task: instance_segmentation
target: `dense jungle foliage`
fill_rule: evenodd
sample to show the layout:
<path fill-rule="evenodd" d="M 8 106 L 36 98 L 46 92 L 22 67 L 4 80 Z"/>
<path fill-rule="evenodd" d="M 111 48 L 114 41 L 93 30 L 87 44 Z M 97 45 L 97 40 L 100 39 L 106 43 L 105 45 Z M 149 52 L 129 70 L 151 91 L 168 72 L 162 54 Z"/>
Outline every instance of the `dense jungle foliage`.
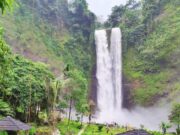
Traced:
<path fill-rule="evenodd" d="M 12 0 L 0 0 L 0 6 L 2 13 L 0 20 L 0 118 L 9 115 L 26 122 L 34 122 L 42 124 L 48 121 L 50 125 L 54 125 L 54 110 L 59 110 L 68 109 L 69 118 L 70 120 L 72 108 L 75 108 L 81 118 L 85 115 L 90 115 L 95 104 L 92 102 L 88 102 L 88 98 L 91 69 L 95 62 L 94 39 L 94 33 L 95 27 L 99 27 L 102 25 L 96 21 L 96 17 L 88 8 L 88 3 L 84 0 L 75 0 L 69 4 L 67 0 L 55 0 L 51 1 L 43 0 L 16 0 L 16 3 Z M 107 28 L 116 27 L 120 27 L 123 35 L 123 72 L 130 95 L 127 97 L 131 104 L 137 104 L 145 106 L 149 106 L 154 104 L 162 98 L 178 102 L 178 98 L 180 94 L 179 76 L 180 70 L 180 62 L 179 58 L 180 54 L 180 0 L 144 0 L 137 2 L 134 0 L 129 0 L 126 5 L 122 5 L 113 7 L 112 12 L 108 19 L 103 26 Z M 169 117 L 170 121 L 177 126 L 177 132 L 179 132 L 179 123 L 180 117 L 179 104 L 175 104 Z M 68 120 L 65 122 L 77 132 L 82 124 L 78 122 L 77 126 L 75 122 Z M 86 128 L 87 133 L 97 132 L 101 126 L 97 125 L 91 125 Z M 106 132 L 105 127 L 102 126 L 102 135 Z M 120 128 L 116 130 L 119 132 L 124 128 Z M 61 127 L 66 126 L 62 121 Z M 12 9 L 14 12 L 7 12 Z M 114 128 L 111 132 L 115 133 Z"/>
<path fill-rule="evenodd" d="M 125 83 L 129 84 L 130 93 L 129 99 L 133 103 L 139 104 L 147 106 L 151 105 L 163 97 L 169 98 L 171 100 L 177 100 L 179 93 L 179 80 L 178 76 L 180 63 L 179 58 L 180 45 L 179 47 L 180 41 L 179 37 L 180 35 L 180 27 L 179 23 L 180 15 L 180 0 L 145 0 L 137 2 L 134 0 L 129 0 L 126 5 L 115 6 L 112 10 L 112 12 L 104 26 L 115 27 L 119 27 L 122 29 L 123 39 L 123 50 L 124 76 L 128 82 Z"/>
<path fill-rule="evenodd" d="M 92 60 L 91 59 L 93 39 L 94 25 L 95 19 L 95 15 L 88 10 L 87 4 L 85 0 L 78 1 L 78 0 L 68 4 L 66 0 L 55 0 L 51 2 L 42 0 L 44 1 L 33 0 L 33 3 L 31 0 L 23 1 L 17 0 L 17 4 L 14 8 L 14 12 L 6 15 L 2 16 L 0 23 L 5 29 L 5 37 L 8 43 L 12 46 L 13 52 L 23 55 L 35 61 L 40 61 L 49 64 L 52 70 L 57 76 L 61 74 L 66 66 L 68 64 L 80 70 L 87 76 L 88 76 L 90 69 Z"/>
<path fill-rule="evenodd" d="M 49 118 L 45 115 L 51 113 L 55 108 L 60 109 L 69 108 L 70 114 L 73 105 L 79 113 L 83 115 L 87 115 L 89 111 L 88 100 L 88 84 L 89 76 L 92 60 L 91 61 L 92 52 L 93 36 L 95 17 L 95 15 L 88 10 L 87 3 L 83 0 L 81 1 L 77 0 L 68 4 L 66 0 L 44 1 L 16 1 L 14 4 L 12 0 L 3 0 L 0 4 L 3 13 L 8 9 L 13 8 L 13 12 L 4 14 L 1 16 L 0 23 L 1 27 L 0 32 L 0 43 L 1 47 L 0 56 L 0 68 L 1 72 L 0 77 L 0 116 L 5 116 L 10 115 L 27 122 L 40 120 L 39 114 L 46 119 Z M 10 48 L 6 41 L 10 44 L 12 51 Z M 27 58 L 32 59 L 33 61 L 25 59 Z M 22 57 L 23 54 L 26 58 Z"/>

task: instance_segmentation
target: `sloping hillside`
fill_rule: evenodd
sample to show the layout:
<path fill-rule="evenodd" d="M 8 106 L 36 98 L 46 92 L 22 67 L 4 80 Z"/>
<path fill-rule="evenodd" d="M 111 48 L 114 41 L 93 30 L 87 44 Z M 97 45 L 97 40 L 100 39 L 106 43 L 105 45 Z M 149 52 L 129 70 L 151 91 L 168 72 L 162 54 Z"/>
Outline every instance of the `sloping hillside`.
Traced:
<path fill-rule="evenodd" d="M 77 112 L 83 112 L 88 111 L 87 103 L 88 83 L 87 82 L 91 65 L 91 49 L 90 42 L 93 41 L 91 34 L 93 30 L 95 15 L 89 11 L 85 0 L 76 0 L 69 4 L 68 5 L 67 0 L 25 0 L 27 1 L 16 0 L 17 4 L 13 13 L 7 13 L 3 16 L 1 16 L 0 23 L 0 93 L 0 117 L 10 115 L 15 117 L 24 121 L 35 121 L 40 118 L 37 112 L 37 105 L 43 113 L 47 112 L 47 116 L 51 117 L 50 112 L 56 108 L 70 108 L 74 106 Z M 0 10 L 5 7 L 8 8 L 7 1 L 5 0 L 0 3 Z M 50 67 L 56 76 L 48 69 Z M 21 54 L 16 56 L 14 53 Z M 40 62 L 33 62 L 35 61 L 42 61 Z M 13 52 L 9 49 L 12 48 Z"/>
<path fill-rule="evenodd" d="M 144 105 L 151 105 L 157 102 L 161 97 L 165 97 L 171 101 L 176 100 L 180 94 L 180 84 L 179 86 L 180 80 L 179 76 L 180 70 L 180 59 L 179 61 L 180 53 L 180 11 L 180 4 L 178 0 L 169 1 L 163 8 L 160 14 L 154 18 L 152 27 L 152 31 L 146 38 L 143 43 L 134 47 L 129 48 L 125 55 L 124 66 L 124 71 L 125 75 L 129 82 L 130 91 L 131 95 L 130 98 L 134 100 L 132 102 Z"/>
<path fill-rule="evenodd" d="M 40 1 L 38 0 L 30 1 L 32 0 L 23 1 L 19 0 L 16 7 L 14 8 L 14 12 L 7 14 L 2 17 L 0 21 L 0 25 L 4 27 L 6 41 L 11 45 L 13 52 L 24 55 L 26 57 L 35 61 L 40 61 L 49 64 L 53 72 L 58 75 L 62 72 L 67 64 L 82 70 L 84 72 L 87 70 L 88 73 L 90 69 L 91 56 L 91 52 L 90 51 L 91 47 L 88 40 L 89 39 L 94 19 L 93 14 L 88 11 L 87 7 L 81 5 L 84 3 L 78 3 L 76 0 L 73 4 L 68 4 L 66 0 L 60 0 L 48 1 L 44 0 Z M 85 17 L 87 18 L 86 22 L 79 21 L 80 19 L 84 19 Z M 87 33 L 83 38 L 81 32 L 85 32 Z M 86 30 L 82 29 L 83 23 L 85 24 Z M 78 8 L 82 9 L 81 13 L 78 12 Z M 74 8 L 73 13 L 70 8 Z M 82 14 L 81 18 L 77 15 Z M 72 26 L 73 23 L 76 26 Z M 86 5 L 86 3 L 83 4 Z"/>

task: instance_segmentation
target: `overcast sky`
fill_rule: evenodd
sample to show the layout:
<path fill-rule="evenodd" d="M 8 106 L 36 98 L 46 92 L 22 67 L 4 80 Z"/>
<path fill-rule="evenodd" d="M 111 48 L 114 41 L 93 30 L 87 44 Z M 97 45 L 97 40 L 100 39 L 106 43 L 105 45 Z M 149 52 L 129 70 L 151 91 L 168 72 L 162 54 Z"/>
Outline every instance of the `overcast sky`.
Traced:
<path fill-rule="evenodd" d="M 108 16 L 111 12 L 111 8 L 116 5 L 125 4 L 127 0 L 85 0 L 88 2 L 89 8 L 92 12 L 93 12 L 99 17 L 103 17 L 103 19 L 107 19 Z"/>

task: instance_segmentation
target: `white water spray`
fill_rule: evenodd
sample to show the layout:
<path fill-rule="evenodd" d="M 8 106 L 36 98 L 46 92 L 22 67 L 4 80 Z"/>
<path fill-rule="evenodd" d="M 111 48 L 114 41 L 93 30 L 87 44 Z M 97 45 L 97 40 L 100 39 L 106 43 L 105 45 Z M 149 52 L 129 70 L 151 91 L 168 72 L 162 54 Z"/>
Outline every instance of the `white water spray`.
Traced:
<path fill-rule="evenodd" d="M 167 121 L 168 119 L 169 105 L 161 107 L 159 106 L 154 106 L 149 108 L 135 107 L 132 111 L 128 111 L 127 109 L 122 108 L 122 55 L 121 36 L 121 32 L 119 28 L 112 28 L 111 33 L 110 42 L 108 42 L 108 37 L 107 30 L 96 30 L 95 33 L 96 48 L 97 62 L 97 70 L 96 74 L 97 80 L 97 106 L 98 108 L 95 121 L 99 123 L 111 123 L 115 122 L 120 124 L 123 125 L 130 125 L 134 127 L 139 127 L 141 124 L 150 129 L 159 129 L 159 124 L 163 121 Z M 110 43 L 109 45 L 107 44 Z"/>
<path fill-rule="evenodd" d="M 113 28 L 111 32 L 111 38 L 110 51 L 112 66 L 112 80 L 114 91 L 114 104 L 115 106 L 114 111 L 119 111 L 122 107 L 122 54 L 121 37 L 121 32 L 119 28 Z"/>
<path fill-rule="evenodd" d="M 101 122 L 105 122 L 104 119 L 105 117 L 108 121 L 114 119 L 109 114 L 120 112 L 122 104 L 122 96 L 121 92 L 122 84 L 122 76 L 121 72 L 122 68 L 121 55 L 121 33 L 119 28 L 113 28 L 111 31 L 111 38 L 110 45 L 108 45 L 107 36 L 106 30 L 99 30 L 95 32 L 96 43 L 97 63 L 97 71 L 96 76 L 98 81 L 98 85 L 97 87 L 98 93 L 97 102 L 99 110 L 99 119 Z"/>

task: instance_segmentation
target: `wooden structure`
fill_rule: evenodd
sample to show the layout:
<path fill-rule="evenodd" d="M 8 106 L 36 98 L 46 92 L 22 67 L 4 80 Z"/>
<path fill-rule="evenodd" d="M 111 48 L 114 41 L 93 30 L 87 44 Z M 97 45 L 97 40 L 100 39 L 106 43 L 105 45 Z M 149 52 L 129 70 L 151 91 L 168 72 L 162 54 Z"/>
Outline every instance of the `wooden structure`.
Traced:
<path fill-rule="evenodd" d="M 146 131 L 142 129 L 140 130 L 133 130 L 122 133 L 118 134 L 115 135 L 152 135 Z"/>
<path fill-rule="evenodd" d="M 17 134 L 17 131 L 24 130 L 22 131 L 26 131 L 30 129 L 31 127 L 28 125 L 24 123 L 14 119 L 12 117 L 8 116 L 7 117 L 1 120 L 0 121 L 0 130 L 7 131 L 9 135 L 10 134 L 15 134 L 15 131 Z"/>

